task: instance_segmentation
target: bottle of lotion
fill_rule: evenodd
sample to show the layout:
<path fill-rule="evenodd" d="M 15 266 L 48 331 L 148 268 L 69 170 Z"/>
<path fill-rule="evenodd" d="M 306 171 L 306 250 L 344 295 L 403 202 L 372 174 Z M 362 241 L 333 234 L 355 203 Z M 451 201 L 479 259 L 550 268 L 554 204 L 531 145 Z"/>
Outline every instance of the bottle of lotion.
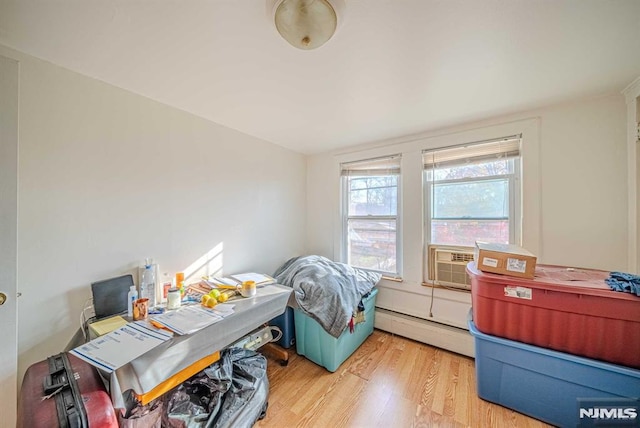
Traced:
<path fill-rule="evenodd" d="M 133 304 L 138 298 L 138 293 L 136 289 L 135 285 L 132 285 L 129 290 L 127 300 L 128 298 L 128 304 L 127 313 L 128 317 L 132 317 L 133 315 Z"/>

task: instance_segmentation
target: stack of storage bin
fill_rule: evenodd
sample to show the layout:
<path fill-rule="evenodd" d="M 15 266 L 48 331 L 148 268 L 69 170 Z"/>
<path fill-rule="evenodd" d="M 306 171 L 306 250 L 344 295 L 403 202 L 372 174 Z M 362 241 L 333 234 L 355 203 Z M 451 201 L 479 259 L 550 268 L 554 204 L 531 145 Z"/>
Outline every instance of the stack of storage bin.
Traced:
<path fill-rule="evenodd" d="M 472 283 L 472 317 L 469 321 L 469 329 L 475 340 L 477 387 L 478 395 L 482 398 L 558 426 L 577 426 L 595 415 L 590 409 L 608 400 L 611 408 L 635 408 L 626 412 L 612 413 L 616 422 L 633 422 L 628 419 L 636 413 L 635 424 L 640 416 L 639 408 L 640 388 L 640 297 L 610 290 L 604 281 L 609 276 L 608 272 L 555 266 L 537 265 L 535 278 L 531 280 L 481 272 L 472 261 L 466 268 Z"/>

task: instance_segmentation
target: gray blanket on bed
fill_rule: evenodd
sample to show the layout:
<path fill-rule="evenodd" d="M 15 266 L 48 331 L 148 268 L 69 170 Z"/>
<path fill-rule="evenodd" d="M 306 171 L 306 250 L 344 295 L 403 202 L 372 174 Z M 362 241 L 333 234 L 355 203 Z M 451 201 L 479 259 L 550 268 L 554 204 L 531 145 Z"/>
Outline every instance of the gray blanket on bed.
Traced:
<path fill-rule="evenodd" d="M 321 256 L 313 255 L 292 258 L 278 269 L 274 275 L 277 283 L 294 288 L 294 296 L 299 307 L 303 312 L 318 322 L 333 337 L 339 337 L 348 324 L 361 299 L 376 285 L 381 278 L 381 274 L 356 268 L 344 263 L 335 262 Z"/>

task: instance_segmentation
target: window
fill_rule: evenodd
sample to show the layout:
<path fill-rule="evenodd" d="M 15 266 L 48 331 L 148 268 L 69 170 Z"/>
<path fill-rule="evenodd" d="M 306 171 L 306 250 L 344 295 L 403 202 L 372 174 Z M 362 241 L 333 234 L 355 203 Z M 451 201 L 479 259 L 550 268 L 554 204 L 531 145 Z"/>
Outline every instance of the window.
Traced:
<path fill-rule="evenodd" d="M 474 246 L 476 241 L 519 244 L 521 224 L 520 217 L 520 135 L 491 141 L 425 151 L 423 153 L 426 211 L 426 226 L 427 242 L 432 245 Z"/>
<path fill-rule="evenodd" d="M 399 270 L 399 198 L 400 156 L 388 157 L 341 164 L 341 170 L 343 189 L 343 259 L 353 266 L 396 275 Z"/>

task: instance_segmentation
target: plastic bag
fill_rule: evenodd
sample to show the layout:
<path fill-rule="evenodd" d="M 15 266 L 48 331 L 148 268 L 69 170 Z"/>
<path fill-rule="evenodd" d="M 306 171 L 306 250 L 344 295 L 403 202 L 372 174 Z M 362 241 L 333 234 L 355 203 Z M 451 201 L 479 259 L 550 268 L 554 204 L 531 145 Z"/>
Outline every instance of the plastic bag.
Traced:
<path fill-rule="evenodd" d="M 163 404 L 160 400 L 155 400 L 148 404 L 143 406 L 136 400 L 132 392 L 128 391 L 125 395 L 125 400 L 126 408 L 118 410 L 118 423 L 120 428 L 161 428 L 161 424 L 163 411 Z"/>
<path fill-rule="evenodd" d="M 220 360 L 175 388 L 163 397 L 165 411 L 162 418 L 162 426 L 174 428 L 201 428 L 252 427 L 256 421 L 263 418 L 266 412 L 269 388 L 267 373 L 267 361 L 265 357 L 254 351 L 238 348 L 230 348 L 222 351 Z"/>

